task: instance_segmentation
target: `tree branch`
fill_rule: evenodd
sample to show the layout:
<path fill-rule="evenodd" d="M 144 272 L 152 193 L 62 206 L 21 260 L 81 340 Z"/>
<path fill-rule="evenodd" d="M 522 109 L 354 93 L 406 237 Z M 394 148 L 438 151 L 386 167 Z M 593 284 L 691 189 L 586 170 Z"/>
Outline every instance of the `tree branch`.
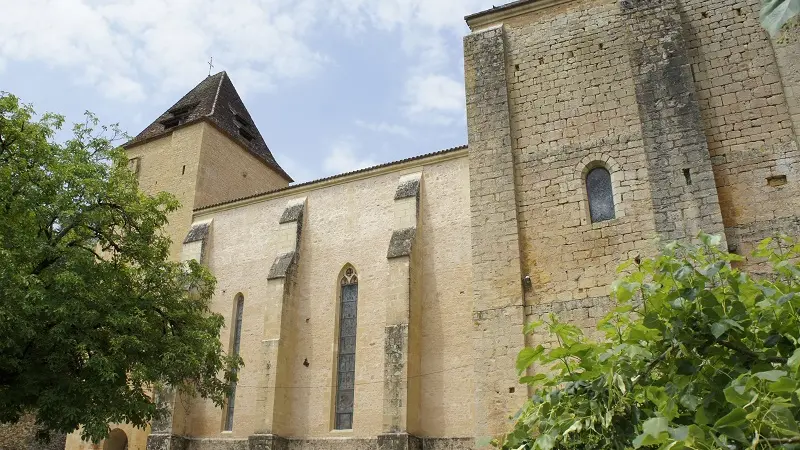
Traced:
<path fill-rule="evenodd" d="M 771 444 L 787 444 L 800 443 L 800 437 L 792 437 L 790 438 L 764 438 L 763 440 Z"/>
<path fill-rule="evenodd" d="M 647 378 L 652 371 L 661 362 L 666 359 L 666 358 L 674 349 L 678 347 L 678 343 L 674 343 L 661 354 L 649 363 L 643 373 L 636 376 L 632 381 L 634 385 Z"/>
<path fill-rule="evenodd" d="M 764 360 L 768 362 L 775 363 L 786 364 L 788 360 L 787 358 L 779 357 L 774 357 L 754 352 L 747 348 L 731 342 L 725 341 L 716 341 L 722 346 L 729 349 L 741 354 L 748 356 L 755 359 Z"/>

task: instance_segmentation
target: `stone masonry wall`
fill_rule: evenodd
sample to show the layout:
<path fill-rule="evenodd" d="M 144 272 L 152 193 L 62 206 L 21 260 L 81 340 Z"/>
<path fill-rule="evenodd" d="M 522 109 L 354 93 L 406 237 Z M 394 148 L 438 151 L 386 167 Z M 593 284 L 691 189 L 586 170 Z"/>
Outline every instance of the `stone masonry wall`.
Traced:
<path fill-rule="evenodd" d="M 508 84 L 518 192 L 523 274 L 531 275 L 532 287 L 526 294 L 526 317 L 535 321 L 552 311 L 564 319 L 573 320 L 587 330 L 593 330 L 597 318 L 605 315 L 609 285 L 616 277 L 615 266 L 633 256 L 652 254 L 657 246 L 647 159 L 641 135 L 641 125 L 625 37 L 626 30 L 616 3 L 581 1 L 561 4 L 506 20 Z M 591 223 L 584 178 L 589 168 L 601 165 L 611 172 L 616 218 L 603 222 Z M 549 340 L 545 334 L 528 337 L 531 344 Z"/>
<path fill-rule="evenodd" d="M 172 194 L 181 202 L 182 208 L 170 215 L 165 231 L 172 239 L 170 254 L 173 260 L 180 260 L 183 239 L 191 223 L 192 209 L 195 199 L 197 177 L 204 124 L 199 123 L 186 127 L 180 128 L 161 138 L 127 149 L 128 158 L 139 158 L 139 170 L 138 177 L 140 189 L 151 195 L 164 191 Z"/>
<path fill-rule="evenodd" d="M 354 180 L 293 188 L 234 208 L 197 211 L 195 221 L 213 220 L 207 264 L 219 281 L 212 308 L 231 321 L 233 300 L 239 291 L 245 298 L 241 351 L 245 364 L 237 384 L 233 432 L 221 431 L 223 411 L 200 399 L 192 402 L 186 433 L 192 442 L 237 443 L 266 430 L 288 440 L 292 448 L 357 448 L 358 443 L 367 440 L 373 444 L 383 429 L 387 303 L 393 283 L 387 251 L 395 225 L 395 194 L 400 176 L 422 172 L 428 194 L 419 199 L 424 239 L 414 242 L 414 252 L 421 251 L 419 271 L 424 287 L 418 331 L 421 337 L 419 372 L 414 379 L 421 391 L 417 423 L 408 425 L 419 438 L 457 438 L 468 441 L 472 438 L 472 378 L 470 333 L 471 309 L 470 271 L 468 165 L 465 152 L 388 168 L 379 173 L 358 175 Z M 347 263 L 359 272 L 354 419 L 353 430 L 333 430 L 333 415 L 339 275 Z M 276 256 L 281 253 L 279 220 L 288 200 L 308 197 L 299 253 L 291 294 L 279 314 L 267 275 Z M 277 325 L 292 331 L 279 337 L 286 340 L 278 365 L 282 376 L 267 380 L 267 387 L 275 391 L 273 429 L 263 430 L 264 400 L 264 337 L 273 335 Z M 220 337 L 224 344 L 230 341 L 228 328 Z"/>
<path fill-rule="evenodd" d="M 623 0 L 618 3 L 622 12 L 620 20 L 626 25 L 626 38 L 631 68 L 642 127 L 642 135 L 647 161 L 656 230 L 663 240 L 693 240 L 701 230 L 710 233 L 723 233 L 722 220 L 707 144 L 700 120 L 700 113 L 691 76 L 682 21 L 678 2 L 674 0 Z"/>
<path fill-rule="evenodd" d="M 234 141 L 211 125 L 204 122 L 202 146 L 198 170 L 197 192 L 193 208 L 198 208 L 288 186 L 288 182 L 267 165 L 255 157 L 238 143 Z"/>
<path fill-rule="evenodd" d="M 758 21 L 760 2 L 756 0 L 683 0 L 681 13 L 685 25 L 692 72 L 714 171 L 729 248 L 747 256 L 757 241 L 778 231 L 800 236 L 800 224 L 797 217 L 800 209 L 800 156 L 783 88 L 799 89 L 795 86 L 783 85 L 772 44 Z M 796 52 L 793 59 L 784 60 L 789 83 L 798 57 Z"/>
<path fill-rule="evenodd" d="M 464 40 L 466 95 L 470 162 L 470 202 L 472 249 L 472 287 L 474 394 L 474 437 L 494 436 L 509 428 L 508 415 L 524 403 L 525 391 L 516 388 L 518 383 L 514 367 L 515 357 L 524 344 L 522 332 L 524 317 L 520 265 L 519 231 L 517 217 L 517 188 L 515 184 L 506 75 L 504 32 L 501 26 L 469 34 Z"/>

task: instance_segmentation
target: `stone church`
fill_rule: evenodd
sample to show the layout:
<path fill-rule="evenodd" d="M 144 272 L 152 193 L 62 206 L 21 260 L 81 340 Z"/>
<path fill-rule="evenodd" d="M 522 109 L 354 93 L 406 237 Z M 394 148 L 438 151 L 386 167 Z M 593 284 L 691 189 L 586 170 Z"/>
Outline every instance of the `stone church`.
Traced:
<path fill-rule="evenodd" d="M 280 168 L 226 72 L 210 75 L 126 145 L 131 166 L 145 192 L 170 191 L 185 205 L 169 220 L 174 259 L 197 259 L 209 267 L 219 281 L 212 308 L 227 318 L 221 345 L 246 361 L 225 408 L 167 391 L 160 398 L 171 408 L 172 416 L 144 430 L 114 424 L 111 437 L 96 447 L 69 435 L 68 450 L 95 448 L 140 450 L 473 449 L 484 438 L 502 433 L 528 393 L 515 372 L 515 357 L 523 345 L 547 341 L 548 336 L 523 336 L 523 325 L 552 311 L 589 330 L 609 307 L 608 291 L 619 263 L 637 255 L 651 255 L 665 240 L 690 239 L 700 230 L 723 234 L 729 250 L 746 256 L 757 241 L 776 232 L 800 235 L 800 42 L 795 35 L 781 42 L 771 40 L 758 24 L 759 0 L 522 0 L 465 17 L 471 31 L 463 40 L 468 144 L 301 184 Z"/>

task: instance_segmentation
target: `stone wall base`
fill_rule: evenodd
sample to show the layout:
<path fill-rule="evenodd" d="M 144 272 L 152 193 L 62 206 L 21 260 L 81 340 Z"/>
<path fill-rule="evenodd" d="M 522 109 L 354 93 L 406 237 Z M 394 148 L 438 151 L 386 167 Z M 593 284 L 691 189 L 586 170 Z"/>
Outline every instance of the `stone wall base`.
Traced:
<path fill-rule="evenodd" d="M 475 441 L 471 438 L 422 438 L 402 433 L 380 435 L 374 438 L 329 438 L 307 439 L 289 439 L 270 434 L 252 435 L 245 439 L 241 438 L 222 439 L 212 438 L 186 438 L 178 436 L 161 434 L 153 434 L 148 437 L 147 450 L 473 450 Z"/>
<path fill-rule="evenodd" d="M 422 440 L 415 436 L 404 433 L 392 433 L 390 434 L 385 434 L 377 436 L 377 450 L 422 450 Z"/>
<path fill-rule="evenodd" d="M 180 436 L 169 434 L 154 434 L 149 435 L 147 439 L 146 450 L 187 450 L 187 440 Z"/>

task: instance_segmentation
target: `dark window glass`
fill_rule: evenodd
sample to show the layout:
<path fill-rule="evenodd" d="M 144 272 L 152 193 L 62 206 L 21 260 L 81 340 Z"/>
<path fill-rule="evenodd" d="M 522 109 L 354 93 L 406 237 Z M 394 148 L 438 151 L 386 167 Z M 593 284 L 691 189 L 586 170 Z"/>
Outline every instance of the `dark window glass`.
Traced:
<path fill-rule="evenodd" d="M 241 335 L 243 316 L 243 304 L 244 300 L 242 295 L 238 295 L 236 299 L 235 316 L 233 332 L 232 351 L 230 352 L 234 355 L 238 355 L 240 350 L 241 340 Z M 232 382 L 230 396 L 228 397 L 224 431 L 232 431 L 233 425 L 235 402 L 236 382 Z"/>
<path fill-rule="evenodd" d="M 357 277 L 353 268 L 348 268 L 341 281 L 341 294 L 339 336 L 339 346 L 335 408 L 335 429 L 352 429 L 355 379 L 355 361 L 357 318 L 357 304 L 358 290 Z"/>
<path fill-rule="evenodd" d="M 615 218 L 615 213 L 610 173 L 605 168 L 600 167 L 590 170 L 586 177 L 586 184 L 591 218 L 592 222 L 599 222 Z"/>

